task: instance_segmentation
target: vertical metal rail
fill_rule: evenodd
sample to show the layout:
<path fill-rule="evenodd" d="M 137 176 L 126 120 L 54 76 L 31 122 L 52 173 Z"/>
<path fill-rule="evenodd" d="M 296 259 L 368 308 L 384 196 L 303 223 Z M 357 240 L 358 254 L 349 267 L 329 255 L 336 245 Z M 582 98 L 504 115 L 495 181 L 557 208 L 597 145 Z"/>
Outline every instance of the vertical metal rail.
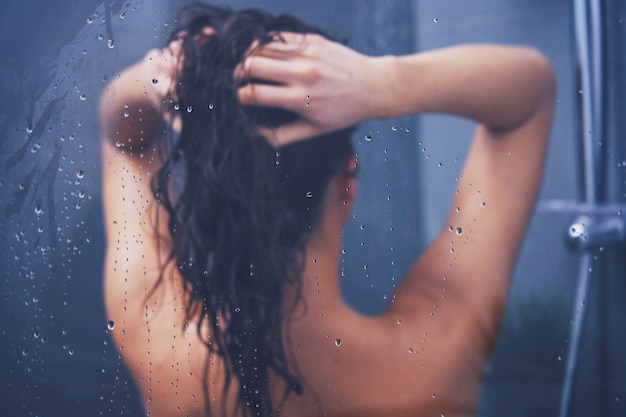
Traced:
<path fill-rule="evenodd" d="M 599 203 L 604 193 L 604 156 L 603 147 L 604 131 L 602 122 L 603 112 L 603 78 L 602 24 L 601 5 L 601 0 L 574 0 L 574 22 L 577 57 L 577 64 L 579 68 L 581 95 L 581 105 L 580 114 L 582 121 L 581 147 L 583 154 L 583 194 L 585 203 Z"/>
<path fill-rule="evenodd" d="M 577 288 L 575 298 L 569 341 L 564 378 L 561 395 L 559 417 L 568 417 L 570 411 L 571 401 L 578 363 L 579 353 L 583 330 L 583 325 L 586 315 L 586 298 L 589 286 L 590 276 L 594 273 L 590 270 L 593 262 L 592 253 L 582 253 L 580 262 Z"/>
<path fill-rule="evenodd" d="M 580 76 L 582 132 L 583 194 L 585 203 L 592 204 L 600 203 L 604 193 L 604 153 L 602 117 L 603 113 L 602 46 L 602 23 L 600 0 L 574 0 L 574 25 L 578 67 Z M 581 254 L 579 274 L 572 317 L 572 321 L 560 404 L 559 417 L 567 417 L 570 412 L 572 395 L 578 364 L 580 348 L 587 306 L 586 300 L 590 281 L 592 274 L 593 253 L 588 251 Z"/>

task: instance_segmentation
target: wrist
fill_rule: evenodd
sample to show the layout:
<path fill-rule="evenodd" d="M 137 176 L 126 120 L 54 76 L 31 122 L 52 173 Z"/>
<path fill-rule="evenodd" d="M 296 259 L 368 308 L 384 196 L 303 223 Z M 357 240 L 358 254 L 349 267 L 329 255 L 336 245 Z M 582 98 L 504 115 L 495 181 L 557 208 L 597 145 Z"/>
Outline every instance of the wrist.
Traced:
<path fill-rule="evenodd" d="M 406 89 L 407 85 L 403 87 L 399 86 L 400 66 L 400 61 L 398 56 L 392 55 L 385 55 L 372 58 L 374 63 L 374 79 L 376 84 L 375 88 L 371 95 L 372 104 L 373 104 L 372 118 L 390 118 L 405 115 L 401 110 L 402 88 Z"/>

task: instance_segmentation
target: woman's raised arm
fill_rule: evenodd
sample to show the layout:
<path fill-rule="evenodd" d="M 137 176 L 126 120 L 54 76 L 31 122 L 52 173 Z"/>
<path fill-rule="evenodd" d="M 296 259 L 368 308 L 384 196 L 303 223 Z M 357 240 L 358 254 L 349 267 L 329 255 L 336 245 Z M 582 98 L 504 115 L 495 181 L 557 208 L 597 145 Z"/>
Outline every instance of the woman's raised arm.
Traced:
<path fill-rule="evenodd" d="M 494 340 L 506 298 L 512 270 L 539 191 L 550 129 L 555 89 L 555 77 L 548 61 L 533 48 L 487 45 L 463 45 L 398 57 L 393 56 L 369 57 L 318 36 L 285 34 L 282 41 L 274 41 L 246 60 L 239 70 L 239 76 L 271 81 L 271 84 L 250 84 L 240 89 L 240 100 L 247 104 L 274 106 L 290 109 L 302 116 L 295 124 L 281 127 L 265 135 L 280 144 L 292 142 L 368 119 L 431 112 L 449 113 L 474 120 L 479 125 L 459 183 L 449 217 L 440 234 L 409 271 L 386 316 L 423 330 L 427 318 L 436 313 L 439 325 L 430 328 L 431 338 L 441 331 L 443 339 L 453 328 L 466 333 L 480 356 L 484 358 Z"/>
<path fill-rule="evenodd" d="M 298 113 L 302 118 L 297 123 L 277 129 L 274 134 L 282 144 L 302 139 L 357 123 L 368 119 L 394 117 L 425 112 L 443 112 L 470 118 L 492 129 L 507 129 L 518 125 L 528 118 L 543 97 L 554 89 L 554 79 L 549 63 L 537 52 L 530 48 L 489 45 L 464 45 L 398 57 L 394 56 L 371 57 L 363 55 L 345 46 L 316 35 L 299 35 L 286 33 L 282 35 L 283 40 L 270 43 L 249 57 L 239 68 L 239 76 L 270 81 L 276 84 L 249 84 L 239 90 L 240 99 L 244 104 L 282 107 Z"/>
<path fill-rule="evenodd" d="M 180 40 L 171 43 L 169 47 L 160 50 L 156 49 L 149 51 L 143 59 L 134 65 L 126 69 L 110 82 L 101 97 L 100 111 L 104 139 L 127 151 L 127 155 L 133 155 L 133 150 L 144 149 L 152 145 L 154 140 L 162 136 L 166 122 L 170 122 L 173 115 L 173 104 L 171 100 L 171 94 L 176 73 L 179 67 Z"/>

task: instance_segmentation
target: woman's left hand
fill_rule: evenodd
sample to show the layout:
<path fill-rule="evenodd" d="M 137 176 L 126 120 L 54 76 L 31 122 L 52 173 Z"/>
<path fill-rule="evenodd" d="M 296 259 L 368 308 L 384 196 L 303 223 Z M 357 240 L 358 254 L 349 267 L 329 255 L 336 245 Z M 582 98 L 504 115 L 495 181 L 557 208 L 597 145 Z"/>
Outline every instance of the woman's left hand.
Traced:
<path fill-rule="evenodd" d="M 235 77 L 242 79 L 257 79 L 270 82 L 270 84 L 251 83 L 241 87 L 238 93 L 240 102 L 245 105 L 276 107 L 293 111 L 302 117 L 291 124 L 271 129 L 260 127 L 261 132 L 274 146 L 279 146 L 350 126 L 367 119 L 389 116 L 389 91 L 385 59 L 365 56 L 341 44 L 328 40 L 321 36 L 310 34 L 280 33 L 274 41 L 260 47 L 253 47 L 250 56 L 235 70 Z"/>

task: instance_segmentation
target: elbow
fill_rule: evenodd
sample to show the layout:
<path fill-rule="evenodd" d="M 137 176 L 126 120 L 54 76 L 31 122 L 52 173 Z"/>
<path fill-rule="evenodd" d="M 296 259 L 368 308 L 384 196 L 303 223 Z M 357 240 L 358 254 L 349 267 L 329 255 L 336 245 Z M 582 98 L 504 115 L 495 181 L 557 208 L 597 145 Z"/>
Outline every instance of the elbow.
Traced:
<path fill-rule="evenodd" d="M 508 85 L 504 88 L 509 89 L 508 100 L 498 113 L 508 115 L 505 119 L 489 126 L 493 130 L 501 133 L 517 129 L 541 120 L 545 123 L 550 123 L 557 90 L 557 79 L 551 62 L 537 49 L 530 47 L 514 47 L 509 51 L 514 52 L 508 58 L 508 73 L 511 77 L 507 77 L 505 81 Z"/>
<path fill-rule="evenodd" d="M 532 74 L 535 95 L 537 103 L 542 103 L 546 100 L 553 101 L 556 95 L 557 89 L 557 78 L 553 67 L 548 58 L 539 51 L 533 48 L 528 48 L 527 52 L 528 68 L 528 74 Z"/>
<path fill-rule="evenodd" d="M 112 93 L 110 83 L 105 89 L 101 96 L 98 109 L 100 125 L 101 131 L 104 138 L 112 138 L 112 126 L 114 123 L 112 122 L 113 116 L 112 108 L 111 104 L 114 97 L 110 97 L 115 93 Z"/>
<path fill-rule="evenodd" d="M 124 97 L 124 91 L 128 89 L 122 84 L 122 80 L 119 76 L 106 84 L 101 94 L 98 109 L 98 114 L 101 128 L 104 136 L 112 139 L 120 129 L 124 120 L 123 115 L 124 111 L 124 107 L 129 108 L 128 97 Z"/>
<path fill-rule="evenodd" d="M 553 67 L 550 61 L 539 51 L 533 48 L 524 48 L 523 53 L 523 60 L 519 62 L 520 66 L 518 70 L 525 74 L 523 84 L 526 91 L 524 104 L 519 108 L 525 108 L 524 115 L 516 127 L 529 123 L 535 120 L 544 120 L 546 124 L 550 124 L 553 111 L 557 90 L 557 78 Z"/>

